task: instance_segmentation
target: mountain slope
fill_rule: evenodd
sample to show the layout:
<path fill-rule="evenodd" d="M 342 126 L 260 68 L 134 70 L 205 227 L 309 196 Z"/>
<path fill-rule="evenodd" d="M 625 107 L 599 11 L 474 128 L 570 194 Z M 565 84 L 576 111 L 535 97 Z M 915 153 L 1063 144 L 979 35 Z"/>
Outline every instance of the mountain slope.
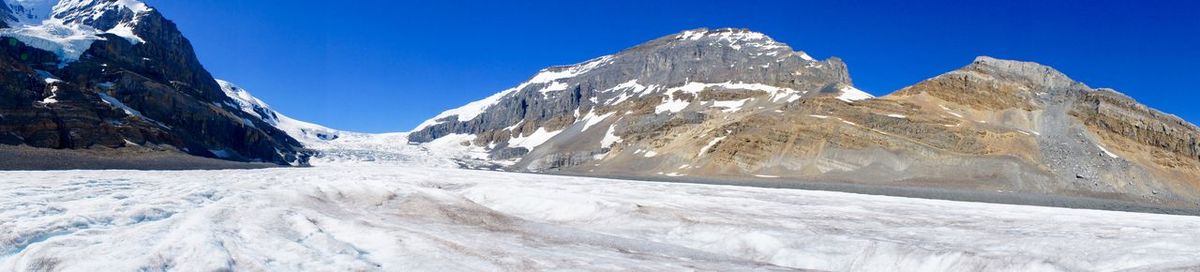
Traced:
<path fill-rule="evenodd" d="M 0 30 L 0 69 L 4 74 L 0 81 L 0 144 L 42 148 L 109 152 L 114 160 L 146 152 L 181 153 L 220 159 L 290 165 L 305 165 L 308 155 L 301 144 L 283 132 L 238 109 L 197 59 L 190 44 L 173 24 L 155 9 L 135 0 L 5 0 L 0 13 L 5 25 Z"/>
<path fill-rule="evenodd" d="M 523 84 L 428 120 L 408 136 L 414 142 L 453 139 L 466 148 L 486 150 L 490 161 L 508 170 L 665 179 L 791 180 L 1049 194 L 1108 198 L 1171 206 L 1200 207 L 1200 174 L 1196 126 L 1153 110 L 1111 90 L 1091 88 L 1040 64 L 981 57 L 967 66 L 877 99 L 854 88 L 843 63 L 835 58 L 820 62 L 760 33 L 731 29 L 698 29 L 660 38 L 618 53 L 575 65 L 545 69 Z"/>

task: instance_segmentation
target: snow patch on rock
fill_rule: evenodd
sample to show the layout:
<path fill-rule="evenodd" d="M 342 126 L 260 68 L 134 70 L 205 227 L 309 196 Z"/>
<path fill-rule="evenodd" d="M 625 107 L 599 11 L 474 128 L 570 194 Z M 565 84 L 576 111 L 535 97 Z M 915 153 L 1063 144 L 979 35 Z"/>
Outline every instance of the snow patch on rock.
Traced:
<path fill-rule="evenodd" d="M 839 89 L 840 93 L 837 99 L 847 102 L 851 102 L 869 99 L 875 98 L 874 96 L 849 85 L 842 85 Z"/>

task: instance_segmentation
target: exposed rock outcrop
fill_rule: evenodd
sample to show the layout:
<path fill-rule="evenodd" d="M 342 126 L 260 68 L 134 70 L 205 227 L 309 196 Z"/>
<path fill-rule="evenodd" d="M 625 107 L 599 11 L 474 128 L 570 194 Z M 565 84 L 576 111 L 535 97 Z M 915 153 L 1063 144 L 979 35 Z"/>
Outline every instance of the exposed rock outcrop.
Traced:
<path fill-rule="evenodd" d="M 264 162 L 285 165 L 304 165 L 309 155 L 299 142 L 272 126 L 239 110 L 197 59 L 189 42 L 172 23 L 155 10 L 135 1 L 95 1 L 63 1 L 41 15 L 35 8 L 23 9 L 27 14 L 19 20 L 6 20 L 13 29 L 2 29 L 0 49 L 0 112 L 0 144 L 56 149 L 127 148 L 156 150 L 247 162 Z M 93 33 L 88 47 L 74 59 L 71 47 L 82 43 L 56 41 L 54 36 L 39 36 L 20 31 L 43 27 L 109 31 Z M 39 16 L 61 20 L 43 25 Z M 13 5 L 6 1 L 5 5 L 10 14 Z"/>

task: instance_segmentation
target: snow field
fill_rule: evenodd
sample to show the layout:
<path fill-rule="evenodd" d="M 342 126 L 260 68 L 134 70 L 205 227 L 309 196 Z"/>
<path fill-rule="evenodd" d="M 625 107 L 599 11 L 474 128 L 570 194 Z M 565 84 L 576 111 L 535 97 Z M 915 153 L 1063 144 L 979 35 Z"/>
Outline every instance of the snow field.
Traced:
<path fill-rule="evenodd" d="M 1096 271 L 1187 269 L 1200 266 L 1200 218 L 1195 217 L 928 200 L 829 192 L 613 180 L 444 169 L 350 165 L 289 169 L 166 172 L 158 171 L 98 171 L 0 172 L 0 271 L 134 271 L 138 270 L 207 271 L 226 269 L 256 271 L 414 271 L 579 270 L 598 271 L 637 270 L 779 270 L 808 269 L 846 271 Z"/>

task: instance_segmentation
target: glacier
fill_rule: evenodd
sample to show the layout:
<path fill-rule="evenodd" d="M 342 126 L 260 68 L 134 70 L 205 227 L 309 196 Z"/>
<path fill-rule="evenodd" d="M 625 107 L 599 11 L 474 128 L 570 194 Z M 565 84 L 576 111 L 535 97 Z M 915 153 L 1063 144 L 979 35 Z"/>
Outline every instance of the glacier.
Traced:
<path fill-rule="evenodd" d="M 1140 271 L 1200 269 L 1200 217 L 945 201 L 817 191 L 635 181 L 402 166 L 333 164 L 316 167 L 205 171 L 78 171 L 0 172 L 0 271 L 413 271 L 583 270 L 594 271 L 644 270 L 787 271 L 806 269 L 836 271 Z"/>
<path fill-rule="evenodd" d="M 131 44 L 137 45 L 146 41 L 132 31 L 139 22 L 138 17 L 154 10 L 147 5 L 137 0 L 120 0 L 106 1 L 84 0 L 2 0 L 0 4 L 6 5 L 14 11 L 12 20 L 6 20 L 12 27 L 0 29 L 0 37 L 13 38 L 32 47 L 53 53 L 59 57 L 62 66 L 78 60 L 91 46 L 93 42 L 106 39 L 100 34 L 112 34 L 125 39 Z M 98 29 L 93 24 L 109 13 L 119 13 L 124 11 L 131 13 L 131 18 L 106 29 Z"/>

